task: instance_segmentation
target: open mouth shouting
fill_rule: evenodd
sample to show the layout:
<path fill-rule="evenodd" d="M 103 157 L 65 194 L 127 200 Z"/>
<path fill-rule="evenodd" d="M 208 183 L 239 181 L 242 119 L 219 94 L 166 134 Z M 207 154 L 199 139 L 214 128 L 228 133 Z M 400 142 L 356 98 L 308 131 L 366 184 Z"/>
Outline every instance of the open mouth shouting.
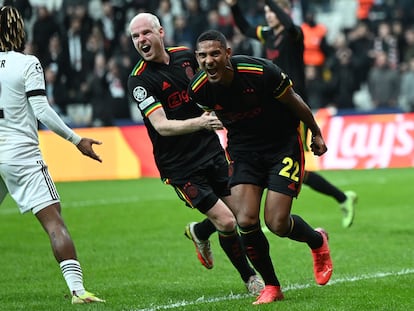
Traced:
<path fill-rule="evenodd" d="M 209 78 L 209 79 L 216 80 L 218 77 L 218 71 L 216 67 L 210 68 L 207 67 L 206 70 L 207 74 Z"/>
<path fill-rule="evenodd" d="M 145 44 L 141 46 L 141 51 L 145 54 L 146 54 L 151 50 L 151 46 L 147 44 Z"/>

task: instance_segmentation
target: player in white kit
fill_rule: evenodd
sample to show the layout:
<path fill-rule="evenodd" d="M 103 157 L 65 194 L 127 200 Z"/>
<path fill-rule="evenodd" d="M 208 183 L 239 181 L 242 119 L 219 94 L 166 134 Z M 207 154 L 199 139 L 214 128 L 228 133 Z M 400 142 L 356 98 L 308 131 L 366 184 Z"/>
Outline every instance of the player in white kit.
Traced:
<path fill-rule="evenodd" d="M 25 42 L 25 36 L 23 20 L 19 13 L 14 7 L 6 6 L 0 8 L 0 205 L 8 191 L 17 204 L 21 213 L 31 211 L 37 218 L 49 236 L 52 249 L 72 296 L 72 303 L 105 302 L 84 289 L 82 270 L 77 258 L 75 247 L 61 215 L 60 199 L 54 183 L 49 174 L 47 166 L 44 162 L 39 148 L 38 131 L 38 120 L 58 135 L 74 144 L 83 154 L 101 162 L 100 158 L 94 151 L 92 146 L 101 142 L 88 138 L 82 138 L 67 126 L 49 105 L 46 95 L 43 69 L 38 59 L 34 56 L 23 54 Z"/>

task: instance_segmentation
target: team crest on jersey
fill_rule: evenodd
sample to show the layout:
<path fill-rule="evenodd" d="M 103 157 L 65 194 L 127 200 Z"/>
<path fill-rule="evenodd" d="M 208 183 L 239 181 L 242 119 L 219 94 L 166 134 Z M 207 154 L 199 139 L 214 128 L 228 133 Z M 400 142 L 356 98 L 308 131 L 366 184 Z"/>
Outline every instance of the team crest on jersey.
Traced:
<path fill-rule="evenodd" d="M 40 63 L 36 63 L 35 68 L 38 73 L 42 73 L 43 72 L 42 65 L 41 67 Z"/>
<path fill-rule="evenodd" d="M 147 96 L 147 92 L 146 89 L 141 86 L 138 86 L 134 88 L 133 93 L 133 97 L 139 102 L 143 101 Z"/>
<path fill-rule="evenodd" d="M 188 183 L 184 185 L 183 189 L 185 193 L 188 197 L 188 198 L 192 199 L 196 198 L 198 194 L 198 190 L 196 186 L 192 185 L 189 181 Z"/>
<path fill-rule="evenodd" d="M 185 69 L 186 76 L 191 80 L 193 78 L 194 74 L 194 73 L 193 69 L 189 66 L 188 65 Z"/>

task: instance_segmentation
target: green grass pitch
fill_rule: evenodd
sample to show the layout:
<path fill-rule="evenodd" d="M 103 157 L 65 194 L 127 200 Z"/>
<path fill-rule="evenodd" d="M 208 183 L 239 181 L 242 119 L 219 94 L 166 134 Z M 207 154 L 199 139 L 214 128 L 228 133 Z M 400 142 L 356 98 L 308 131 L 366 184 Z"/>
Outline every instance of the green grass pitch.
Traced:
<path fill-rule="evenodd" d="M 320 173 L 344 190 L 355 190 L 359 196 L 354 225 L 348 229 L 341 228 L 341 212 L 335 201 L 304 186 L 299 197 L 294 203 L 293 212 L 300 215 L 314 227 L 324 227 L 329 233 L 334 272 L 330 283 L 323 287 L 317 286 L 313 278 L 311 255 L 306 245 L 277 237 L 267 232 L 274 264 L 285 293 L 285 300 L 266 305 L 253 306 L 254 297 L 247 295 L 244 285 L 219 246 L 216 234 L 211 238 L 216 264 L 212 270 L 207 270 L 198 262 L 192 243 L 184 237 L 183 232 L 186 223 L 203 219 L 201 214 L 184 206 L 171 187 L 163 185 L 159 179 L 78 182 L 57 184 L 62 201 L 63 214 L 74 241 L 83 270 L 86 288 L 108 301 L 104 304 L 71 306 L 68 290 L 50 249 L 48 238 L 32 214 L 20 215 L 9 195 L 0 207 L 0 310 L 128 310 L 132 311 L 167 310 L 279 310 L 375 310 L 404 311 L 414 309 L 414 168 L 364 170 L 324 171 Z"/>

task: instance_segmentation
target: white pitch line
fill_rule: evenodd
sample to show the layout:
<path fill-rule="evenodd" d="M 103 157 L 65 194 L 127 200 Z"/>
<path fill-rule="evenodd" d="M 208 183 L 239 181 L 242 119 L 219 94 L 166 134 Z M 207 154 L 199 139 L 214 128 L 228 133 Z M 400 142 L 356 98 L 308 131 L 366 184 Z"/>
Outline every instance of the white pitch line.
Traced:
<path fill-rule="evenodd" d="M 141 309 L 136 309 L 131 311 L 152 311 L 172 309 L 188 306 L 202 304 L 225 301 L 237 300 L 247 298 L 252 296 L 248 294 L 236 294 L 230 293 L 229 295 L 220 297 L 215 297 L 207 298 L 202 296 L 193 301 L 185 300 L 175 302 L 165 305 L 152 306 L 147 308 Z M 398 276 L 412 274 L 414 273 L 414 268 L 409 268 L 396 272 L 379 272 L 372 274 L 362 274 L 364 275 L 345 277 L 336 279 L 332 279 L 326 286 L 348 282 L 355 282 L 363 280 L 372 279 L 376 279 L 383 278 L 391 276 Z M 319 287 L 318 285 L 312 284 L 291 284 L 283 287 L 284 292 L 292 290 L 299 290 L 312 287 Z"/>
<path fill-rule="evenodd" d="M 160 196 L 156 197 L 147 198 L 133 197 L 121 198 L 103 199 L 99 199 L 80 201 L 62 201 L 61 204 L 62 208 L 77 208 L 91 206 L 101 205 L 105 206 L 110 205 L 116 205 L 128 203 L 136 203 L 140 202 L 151 201 L 155 199 L 159 201 L 164 200 L 170 200 L 170 198 L 165 196 Z M 0 214 L 4 215 L 11 214 L 20 214 L 17 205 L 13 202 L 13 207 L 8 206 L 1 208 L 0 204 Z"/>

